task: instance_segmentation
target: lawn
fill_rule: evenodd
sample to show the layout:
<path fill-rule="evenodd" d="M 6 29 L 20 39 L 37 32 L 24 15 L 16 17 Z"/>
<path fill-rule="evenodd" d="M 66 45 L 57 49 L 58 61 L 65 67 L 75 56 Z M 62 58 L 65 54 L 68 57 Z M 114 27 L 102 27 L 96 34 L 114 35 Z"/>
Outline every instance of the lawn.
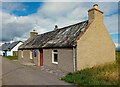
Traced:
<path fill-rule="evenodd" d="M 111 85 L 117 85 L 118 83 L 118 78 L 119 80 L 118 75 L 118 68 L 120 68 L 120 67 L 117 66 L 120 66 L 120 52 L 116 52 L 116 58 L 117 62 L 107 64 L 99 66 L 96 66 L 92 68 L 83 69 L 83 70 L 72 73 L 69 73 L 65 76 L 60 79 L 63 80 L 69 83 L 73 83 L 79 85 L 83 86 L 81 87 L 86 87 L 86 86 L 88 87 L 88 85 L 92 85 L 92 87 L 93 87 L 94 84 L 94 87 L 98 86 L 96 87 L 101 87 L 101 85 L 108 85 L 106 86 Z"/>
<path fill-rule="evenodd" d="M 16 56 L 6 56 L 5 58 L 12 60 L 17 60 L 19 58 Z"/>

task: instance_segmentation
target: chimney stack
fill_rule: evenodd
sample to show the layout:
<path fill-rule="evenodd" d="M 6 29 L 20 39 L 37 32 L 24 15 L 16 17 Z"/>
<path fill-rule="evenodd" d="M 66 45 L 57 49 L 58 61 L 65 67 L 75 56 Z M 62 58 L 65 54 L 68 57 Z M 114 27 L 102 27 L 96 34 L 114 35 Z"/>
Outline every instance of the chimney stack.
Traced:
<path fill-rule="evenodd" d="M 38 31 L 37 33 L 34 29 L 31 33 L 30 31 L 30 37 L 34 37 L 34 36 L 38 35 Z"/>
<path fill-rule="evenodd" d="M 89 23 L 95 20 L 101 21 L 102 23 L 103 19 L 103 12 L 98 9 L 98 4 L 94 4 L 93 7 L 94 8 L 89 9 L 88 12 L 88 19 Z"/>
<path fill-rule="evenodd" d="M 54 30 L 57 30 L 58 28 L 58 26 L 56 24 Z"/>

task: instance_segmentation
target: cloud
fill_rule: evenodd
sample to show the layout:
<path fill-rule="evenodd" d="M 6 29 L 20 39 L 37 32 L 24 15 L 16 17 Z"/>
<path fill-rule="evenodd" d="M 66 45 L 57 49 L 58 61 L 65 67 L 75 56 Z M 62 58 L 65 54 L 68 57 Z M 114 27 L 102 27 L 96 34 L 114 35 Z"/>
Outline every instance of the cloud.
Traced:
<path fill-rule="evenodd" d="M 50 25 L 54 23 L 51 23 L 51 20 L 42 18 L 37 15 L 23 16 L 20 17 L 12 15 L 9 14 L 4 12 L 0 12 L 0 14 L 2 17 L 2 22 L 1 20 L 2 24 L 1 22 L 2 26 L 2 41 L 9 41 L 13 39 L 16 40 L 25 40 L 26 37 L 26 39 L 29 38 L 29 32 L 33 30 L 34 29 L 35 29 L 40 33 L 42 33 L 48 31 L 47 29 L 50 29 Z M 52 27 L 51 29 L 53 29 Z"/>
<path fill-rule="evenodd" d="M 2 23 L 2 40 L 4 41 L 8 41 L 14 39 L 14 37 L 19 37 L 24 36 L 24 34 L 30 30 L 32 29 L 30 28 L 33 28 L 32 24 L 33 24 L 30 20 L 29 22 L 30 18 L 28 17 L 17 17 L 6 13 L 2 13 L 2 20 L 3 18 Z"/>
<path fill-rule="evenodd" d="M 65 14 L 69 12 L 70 12 L 80 5 L 81 4 L 76 2 L 72 3 L 70 2 L 66 3 L 60 2 L 55 2 L 51 3 L 47 2 L 48 3 L 45 3 L 41 9 L 39 11 L 42 15 L 43 13 L 43 16 L 51 17 L 58 16 L 56 17 L 61 16 L 67 15 Z"/>
<path fill-rule="evenodd" d="M 2 5 L 2 11 L 6 12 L 11 13 L 15 11 L 22 11 L 20 12 L 25 11 L 27 10 L 25 8 L 27 7 L 21 3 L 13 2 L 9 2 L 9 3 L 7 2 L 3 2 Z"/>
<path fill-rule="evenodd" d="M 87 20 L 87 12 L 89 8 L 92 8 L 93 2 L 86 2 L 88 3 L 82 2 L 78 3 L 74 2 L 70 3 L 71 2 L 67 3 L 51 3 L 46 2 L 38 9 L 37 13 L 32 14 L 27 16 L 18 16 L 12 15 L 8 12 L 7 11 L 3 12 L 0 12 L 0 16 L 2 16 L 2 31 L 3 41 L 8 41 L 13 39 L 16 40 L 24 40 L 28 38 L 29 36 L 29 32 L 35 29 L 40 33 L 42 33 L 53 30 L 54 29 L 54 25 L 57 24 L 59 28 L 60 27 L 66 26 L 68 25 L 77 23 L 84 20 Z M 117 16 L 119 16 L 115 14 L 115 15 L 106 16 L 105 19 L 105 24 L 107 27 L 109 32 L 112 33 L 117 33 Z M 114 6 L 115 9 L 114 10 L 117 9 L 115 5 L 117 4 L 113 4 L 111 7 L 112 4 L 110 3 L 102 3 L 101 2 L 100 7 L 104 6 L 103 7 L 107 6 L 106 10 L 103 8 L 99 8 L 105 12 L 105 16 L 106 15 L 113 13 L 113 6 Z M 10 8 L 11 11 L 15 9 L 16 9 L 18 5 L 16 4 L 17 6 L 14 6 Z M 114 23 L 113 21 L 114 19 Z M 6 8 L 7 10 L 7 7 Z"/>
<path fill-rule="evenodd" d="M 118 2 L 100 2 L 98 3 L 100 8 L 104 13 L 104 15 L 111 15 L 117 12 L 118 12 Z"/>
<path fill-rule="evenodd" d="M 110 16 L 104 17 L 104 22 L 107 28 L 109 33 L 114 34 L 120 33 L 119 31 L 118 33 L 118 14 L 115 14 Z"/>
<path fill-rule="evenodd" d="M 116 49 L 119 50 L 120 50 L 120 43 L 115 43 Z"/>

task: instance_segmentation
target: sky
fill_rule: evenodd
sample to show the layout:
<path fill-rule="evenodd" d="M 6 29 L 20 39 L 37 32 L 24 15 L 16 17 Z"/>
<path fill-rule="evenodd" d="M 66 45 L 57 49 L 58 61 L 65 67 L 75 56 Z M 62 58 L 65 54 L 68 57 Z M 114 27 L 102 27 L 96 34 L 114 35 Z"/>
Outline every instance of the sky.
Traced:
<path fill-rule="evenodd" d="M 104 12 L 103 18 L 104 16 L 104 21 L 105 25 L 117 48 L 120 47 L 120 43 L 118 43 L 118 36 L 120 36 L 119 32 L 118 31 L 118 14 L 119 16 L 118 9 L 118 4 L 117 2 L 0 2 L 0 17 L 2 17 L 2 20 L 0 20 L 2 26 L 0 29 L 2 32 L 2 38 L 0 38 L 0 41 L 6 42 L 6 41 L 8 42 L 12 40 L 16 41 L 20 40 L 24 41 L 29 38 L 29 32 L 35 29 L 39 34 L 54 30 L 53 29 L 56 24 L 59 26 L 57 27 L 62 27 L 77 23 L 86 20 L 88 20 L 88 10 L 93 7 L 94 4 L 96 3 L 99 5 L 99 9 Z"/>

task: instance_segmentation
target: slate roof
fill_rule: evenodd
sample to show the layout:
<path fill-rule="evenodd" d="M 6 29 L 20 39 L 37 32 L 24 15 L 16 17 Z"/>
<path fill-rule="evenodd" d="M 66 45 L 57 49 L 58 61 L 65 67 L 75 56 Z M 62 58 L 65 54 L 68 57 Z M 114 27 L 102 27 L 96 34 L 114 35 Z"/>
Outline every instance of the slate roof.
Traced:
<path fill-rule="evenodd" d="M 0 45 L 0 50 L 3 51 L 4 51 L 4 48 L 5 50 L 8 46 L 9 45 L 11 44 L 9 43 L 4 43 L 1 47 Z"/>
<path fill-rule="evenodd" d="M 84 30 L 87 25 L 88 25 L 88 21 L 84 21 L 73 25 L 71 25 L 66 27 L 60 28 L 56 30 L 51 31 L 46 33 L 40 34 L 34 37 L 30 38 L 24 42 L 24 44 L 19 47 L 19 51 L 21 49 L 32 49 L 39 48 L 37 49 L 42 48 L 56 48 L 61 47 L 59 48 L 67 47 L 65 48 L 69 47 L 73 47 L 74 44 L 75 46 L 76 40 Z"/>
<path fill-rule="evenodd" d="M 16 41 L 12 43 L 7 43 L 3 44 L 0 48 L 0 51 L 2 48 L 2 51 L 6 51 L 11 50 L 20 42 L 22 41 Z"/>

